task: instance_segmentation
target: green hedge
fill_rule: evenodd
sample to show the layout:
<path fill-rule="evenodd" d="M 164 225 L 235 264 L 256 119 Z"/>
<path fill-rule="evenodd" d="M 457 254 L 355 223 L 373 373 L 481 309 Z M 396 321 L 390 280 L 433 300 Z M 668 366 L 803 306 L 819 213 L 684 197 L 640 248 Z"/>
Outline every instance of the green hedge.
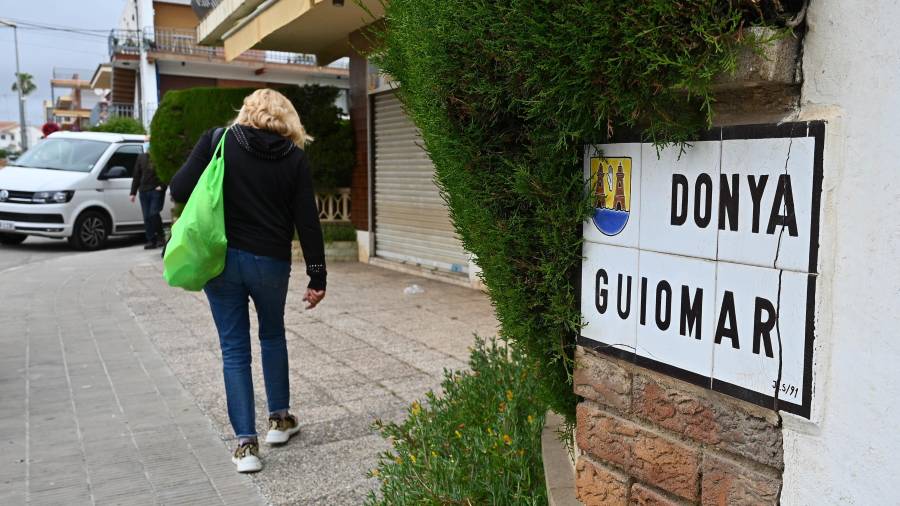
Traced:
<path fill-rule="evenodd" d="M 151 143 L 150 154 L 160 178 L 168 182 L 186 159 L 200 135 L 210 128 L 225 125 L 235 118 L 245 96 L 255 90 L 251 88 L 193 88 L 167 92 L 153 118 L 151 125 Z M 315 185 L 318 190 L 326 190 L 349 185 L 354 158 L 352 129 L 348 121 L 341 119 L 340 110 L 334 103 L 340 91 L 336 88 L 313 85 L 302 87 L 287 87 L 279 89 L 295 106 L 307 131 L 317 139 L 306 146 Z"/>
<path fill-rule="evenodd" d="M 323 240 L 326 244 L 328 243 L 346 241 L 356 241 L 356 230 L 352 223 L 322 223 Z"/>
<path fill-rule="evenodd" d="M 142 123 L 136 119 L 128 117 L 113 117 L 102 123 L 90 128 L 90 131 L 97 132 L 104 132 L 128 134 L 145 134 L 146 131 Z"/>
<path fill-rule="evenodd" d="M 370 57 L 401 84 L 399 94 L 415 124 L 420 128 L 456 228 L 466 249 L 475 254 L 501 325 L 501 334 L 525 351 L 540 377 L 541 393 L 557 411 L 573 417 L 575 400 L 571 385 L 571 354 L 581 325 L 577 277 L 581 260 L 581 222 L 592 212 L 582 178 L 583 145 L 606 140 L 609 134 L 624 129 L 641 132 L 646 140 L 660 143 L 684 141 L 709 124 L 713 105 L 711 86 L 715 77 L 733 70 L 739 49 L 759 43 L 744 32 L 741 13 L 722 0 L 646 0 L 627 2 L 616 0 L 496 0 L 492 1 L 392 0 L 387 6 L 384 28 L 375 36 L 381 44 Z"/>

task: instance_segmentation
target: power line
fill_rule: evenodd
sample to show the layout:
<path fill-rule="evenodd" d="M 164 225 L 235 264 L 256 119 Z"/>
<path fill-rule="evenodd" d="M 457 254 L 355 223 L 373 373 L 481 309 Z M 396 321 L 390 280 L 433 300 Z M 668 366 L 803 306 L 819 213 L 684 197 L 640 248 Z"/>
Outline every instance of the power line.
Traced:
<path fill-rule="evenodd" d="M 12 19 L 10 20 L 23 30 L 33 30 L 56 31 L 100 38 L 106 38 L 109 31 L 108 29 L 103 30 L 97 29 L 87 29 L 76 27 L 61 25 L 54 25 L 39 23 L 24 20 Z"/>
<path fill-rule="evenodd" d="M 12 18 L 5 18 L 16 23 L 38 27 L 43 27 L 53 29 L 58 29 L 75 30 L 89 32 L 105 33 L 110 32 L 108 28 L 93 29 L 67 25 L 54 24 L 42 22 L 36 22 L 22 19 Z"/>

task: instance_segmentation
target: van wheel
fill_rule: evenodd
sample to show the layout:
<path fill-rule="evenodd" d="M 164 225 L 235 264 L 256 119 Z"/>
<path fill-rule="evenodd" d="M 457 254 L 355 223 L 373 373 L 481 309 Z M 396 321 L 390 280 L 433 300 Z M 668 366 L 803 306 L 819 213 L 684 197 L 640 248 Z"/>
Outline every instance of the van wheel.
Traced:
<path fill-rule="evenodd" d="M 73 229 L 73 233 L 68 240 L 71 246 L 76 249 L 81 250 L 91 251 L 100 249 L 104 247 L 109 236 L 110 230 L 110 226 L 109 221 L 105 215 L 97 211 L 84 211 L 76 220 Z"/>
<path fill-rule="evenodd" d="M 26 240 L 27 235 L 22 234 L 18 234 L 0 233 L 0 244 L 7 245 L 16 245 L 20 244 Z"/>

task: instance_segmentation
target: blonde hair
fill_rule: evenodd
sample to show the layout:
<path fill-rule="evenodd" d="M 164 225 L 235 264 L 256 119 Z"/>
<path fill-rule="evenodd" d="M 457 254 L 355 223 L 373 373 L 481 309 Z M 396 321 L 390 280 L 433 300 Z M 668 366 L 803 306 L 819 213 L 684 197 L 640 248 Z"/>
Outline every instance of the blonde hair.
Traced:
<path fill-rule="evenodd" d="M 307 134 L 293 105 L 284 95 L 274 90 L 266 88 L 257 90 L 244 98 L 243 104 L 234 122 L 236 124 L 271 131 L 290 139 L 298 146 L 303 148 L 306 143 L 312 141 L 313 137 Z"/>

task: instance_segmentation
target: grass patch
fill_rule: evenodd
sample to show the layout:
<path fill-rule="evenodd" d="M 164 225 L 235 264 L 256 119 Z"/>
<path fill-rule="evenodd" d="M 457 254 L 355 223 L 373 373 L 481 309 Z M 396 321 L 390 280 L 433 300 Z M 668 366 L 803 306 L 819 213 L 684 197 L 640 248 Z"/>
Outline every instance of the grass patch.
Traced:
<path fill-rule="evenodd" d="M 380 456 L 378 466 L 370 473 L 381 481 L 380 495 L 371 494 L 367 502 L 368 506 L 437 505 L 545 505 L 547 500 L 542 466 L 540 438 L 546 406 L 536 395 L 539 377 L 517 349 L 492 341 L 487 343 L 479 339 L 471 352 L 469 372 L 446 372 L 442 383 L 443 395 L 428 392 L 424 403 L 415 402 L 410 406 L 406 420 L 399 424 L 375 422 L 381 435 L 392 440 L 393 448 Z"/>

